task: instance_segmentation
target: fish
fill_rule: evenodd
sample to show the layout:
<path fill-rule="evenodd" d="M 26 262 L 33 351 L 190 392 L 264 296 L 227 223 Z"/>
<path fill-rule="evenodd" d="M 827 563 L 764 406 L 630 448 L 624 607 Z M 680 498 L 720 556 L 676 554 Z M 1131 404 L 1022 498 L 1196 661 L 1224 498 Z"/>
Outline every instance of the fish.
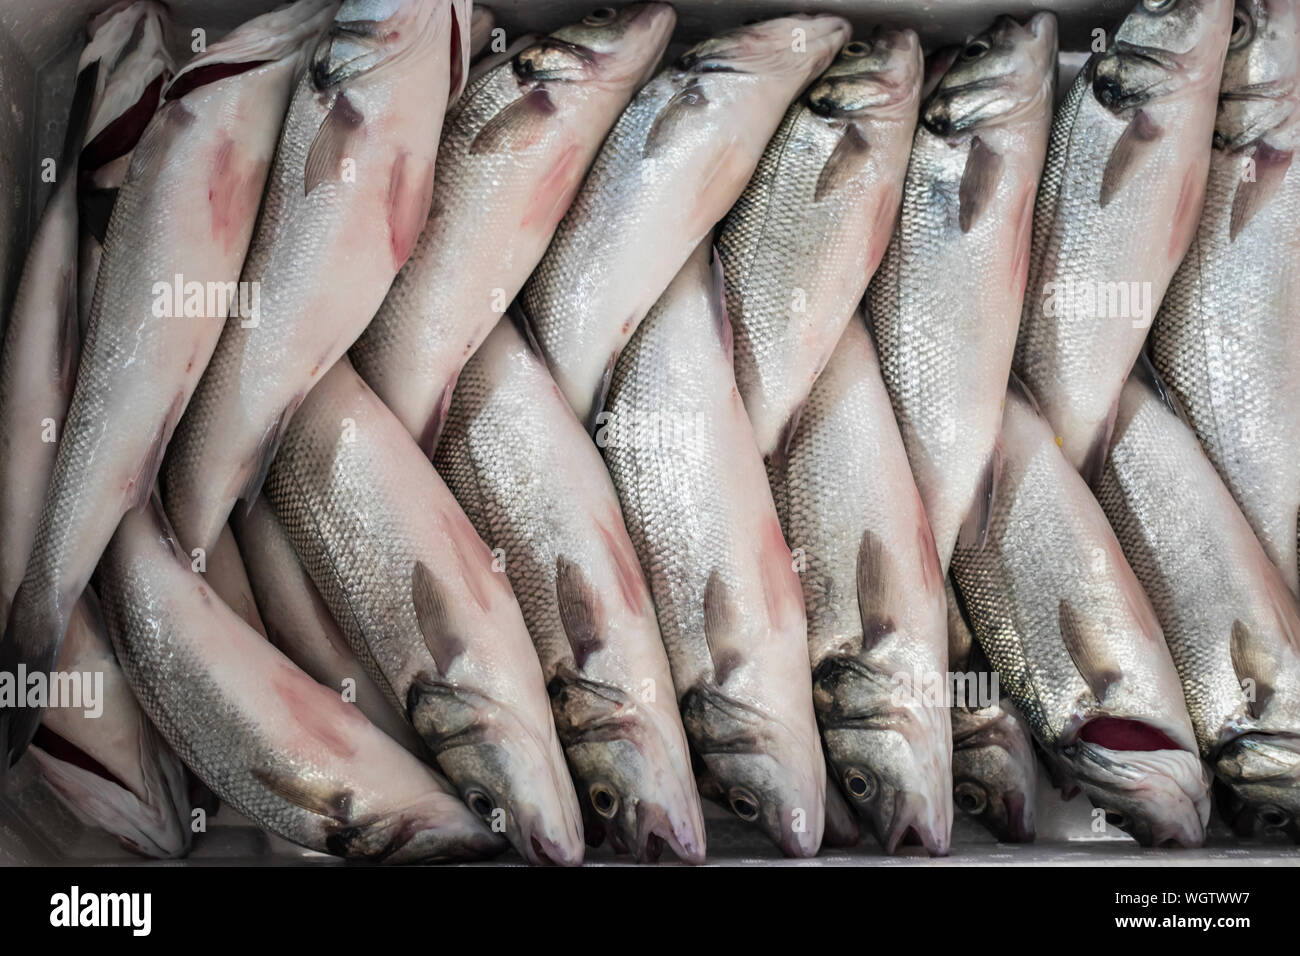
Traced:
<path fill-rule="evenodd" d="M 317 47 L 289 105 L 261 213 L 241 279 L 260 290 L 259 314 L 251 321 L 227 322 L 189 410 L 180 424 L 163 473 L 164 503 L 185 548 L 209 548 L 238 501 L 252 502 L 298 405 L 372 320 L 394 278 L 414 248 L 430 211 L 435 161 L 446 103 L 463 89 L 469 39 L 469 0 L 345 0 Z"/>
<path fill-rule="evenodd" d="M 343 358 L 307 397 L 270 469 L 265 493 L 294 545 L 294 549 L 351 648 L 394 707 L 412 724 L 471 809 L 500 833 L 531 863 L 578 864 L 583 857 L 583 830 L 578 802 L 556 731 L 543 673 L 508 577 L 494 568 L 494 557 L 416 443 Z"/>
<path fill-rule="evenodd" d="M 1178 671 L 1200 752 L 1229 794 L 1219 805 L 1240 834 L 1259 828 L 1283 832 L 1300 842 L 1300 605 L 1279 568 L 1272 562 L 1196 438 L 1174 396 L 1143 355 L 1122 391 L 1110 453 L 1096 494 L 1138 579 L 1151 599 Z"/>
<path fill-rule="evenodd" d="M 672 7 L 662 3 L 640 3 L 613 11 L 607 7 L 535 41 L 474 80 L 447 115 L 434 180 L 433 211 L 407 264 L 400 270 L 380 310 L 350 352 L 353 366 L 432 456 L 457 378 L 463 366 L 515 298 L 543 254 L 610 128 L 658 63 L 676 22 Z"/>
<path fill-rule="evenodd" d="M 434 465 L 511 582 L 542 666 L 556 727 L 577 787 L 589 843 L 601 838 L 640 861 L 656 859 L 665 843 L 684 862 L 704 863 L 706 835 L 689 753 L 651 595 L 624 523 L 617 494 L 597 449 L 521 332 L 507 317 L 496 326 L 463 371 Z"/>
<path fill-rule="evenodd" d="M 132 155 L 131 169 L 113 208 L 88 331 L 31 554 L 11 607 L 0 651 L 0 667 L 48 670 L 54 665 L 69 616 L 124 512 L 148 501 L 167 445 L 222 329 L 253 227 L 284 110 L 308 44 L 324 26 L 330 10 L 328 0 L 303 0 L 248 22 L 182 68 L 163 91 L 163 103 Z M 35 708 L 0 716 L 0 745 L 13 761 L 25 747 L 40 717 Z"/>
<path fill-rule="evenodd" d="M 718 228 L 716 244 L 727 280 L 726 299 L 735 338 L 735 376 L 763 456 L 771 457 L 790 439 L 813 384 L 832 354 L 878 266 L 897 219 L 917 115 L 923 66 L 919 39 L 913 31 L 880 31 L 869 39 L 850 42 L 811 88 L 790 108 L 759 163 L 753 178 Z"/>
<path fill-rule="evenodd" d="M 470 40 L 468 49 L 470 58 L 478 57 L 485 50 L 492 39 L 496 26 L 496 18 L 493 11 L 475 2 L 471 13 Z"/>
<path fill-rule="evenodd" d="M 232 518 L 232 527 L 248 569 L 250 584 L 264 620 L 269 641 L 312 678 L 351 702 L 374 724 L 405 749 L 424 761 L 432 758 L 411 725 L 391 705 L 387 695 L 365 671 L 295 553 L 292 542 L 273 508 L 261 497 L 245 513 L 237 512 Z"/>
<path fill-rule="evenodd" d="M 615 124 L 542 260 L 524 287 L 519 303 L 551 372 L 580 420 L 595 431 L 616 359 L 634 331 L 695 250 L 742 193 L 792 101 L 823 72 L 851 34 L 847 22 L 838 17 L 794 15 L 743 26 L 693 46 L 643 87 Z"/>
<path fill-rule="evenodd" d="M 937 553 L 861 311 L 847 325 L 822 375 L 818 378 L 780 464 L 769 469 L 786 540 L 804 562 L 800 570 L 815 707 L 833 779 L 887 854 L 914 843 L 936 857 L 948 854 L 953 817 L 952 728 L 946 696 L 932 691 L 945 685 L 947 672 L 947 608 Z"/>
<path fill-rule="evenodd" d="M 922 104 L 905 183 L 899 221 L 868 291 L 868 312 L 881 367 L 945 574 L 959 535 L 977 538 L 987 521 L 987 504 L 997 473 L 996 441 L 1024 290 L 1034 199 L 1046 150 L 1057 68 L 1057 24 L 1051 13 L 1041 13 L 1024 24 L 1003 16 L 961 48 L 937 53 L 930 62 L 932 88 Z"/>
<path fill-rule="evenodd" d="M 1029 274 L 1013 368 L 1039 403 L 1068 459 L 1091 484 L 1101 474 L 1120 390 L 1144 342 L 1158 306 L 1195 233 L 1206 188 L 1217 94 L 1233 18 L 1233 0 L 1141 0 L 1123 20 L 1106 50 L 1091 56 L 1056 111 L 1034 214 Z"/>
<path fill-rule="evenodd" d="M 1037 768 L 1032 735 L 1010 698 L 1001 693 L 1000 683 L 966 623 L 949 577 L 945 579 L 948 607 L 948 643 L 949 665 L 955 679 L 962 678 L 966 687 L 997 689 L 987 700 L 968 694 L 955 696 L 952 704 L 953 786 L 955 808 L 978 821 L 1002 842 L 1032 843 L 1036 835 Z"/>
<path fill-rule="evenodd" d="M 266 637 L 267 631 L 261 615 L 241 553 L 231 529 L 227 526 L 222 531 L 211 552 L 206 555 L 204 573 L 207 581 L 215 594 L 238 614 L 252 629 Z"/>
<path fill-rule="evenodd" d="M 818 852 L 825 820 L 826 768 L 816 725 L 803 598 L 791 551 L 784 540 L 760 452 L 735 384 L 720 265 L 708 240 L 701 243 L 633 336 L 614 370 L 606 416 L 594 435 L 619 495 L 627 529 L 650 584 L 684 727 L 694 751 L 733 814 L 756 826 L 789 857 L 810 857 Z"/>
<path fill-rule="evenodd" d="M 1201 846 L 1210 809 L 1209 776 L 1201 760 L 1177 671 L 1154 610 L 1089 487 L 1057 445 L 1053 428 L 1039 411 L 1030 391 L 1012 374 L 1002 424 L 1002 470 L 984 546 L 958 543 L 952 563 L 952 583 L 979 645 L 1043 751 L 1044 758 L 1064 790 L 1081 790 L 1105 820 L 1146 846 Z"/>
<path fill-rule="evenodd" d="M 143 713 L 116 658 L 93 591 L 89 589 L 74 610 L 59 660 L 59 673 L 94 675 L 99 686 L 94 709 L 72 706 L 50 707 L 28 752 L 51 790 L 79 817 L 111 834 L 128 850 L 150 858 L 169 859 L 185 856 L 192 842 L 190 810 L 184 766 Z"/>
<path fill-rule="evenodd" d="M 401 748 L 360 713 L 300 670 L 213 594 L 181 549 L 157 498 L 125 515 L 102 560 L 100 576 L 104 617 L 121 665 L 141 706 L 177 754 L 221 800 L 262 827 L 306 848 L 342 857 L 392 863 L 477 859 L 500 852 L 504 844 L 462 802 L 446 780 Z"/>
<path fill-rule="evenodd" d="M 1161 378 L 1180 402 L 1201 443 L 1274 563 L 1282 569 L 1291 590 L 1300 594 L 1300 570 L 1297 563 L 1297 518 L 1300 513 L 1300 320 L 1293 305 L 1300 296 L 1300 278 L 1290 266 L 1300 255 L 1300 164 L 1292 163 L 1300 144 L 1300 87 L 1297 83 L 1300 18 L 1294 2 L 1238 2 L 1222 81 L 1204 207 L 1190 250 L 1175 273 L 1151 331 L 1150 356 Z"/>

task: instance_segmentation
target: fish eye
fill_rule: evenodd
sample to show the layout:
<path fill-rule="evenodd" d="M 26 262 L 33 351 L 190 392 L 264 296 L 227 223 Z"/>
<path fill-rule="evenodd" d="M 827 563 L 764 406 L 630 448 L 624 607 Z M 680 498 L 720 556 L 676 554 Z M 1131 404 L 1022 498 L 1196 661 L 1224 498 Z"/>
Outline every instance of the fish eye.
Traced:
<path fill-rule="evenodd" d="M 849 57 L 858 58 L 866 56 L 870 51 L 870 47 L 867 43 L 860 41 L 852 41 L 844 49 L 844 54 Z"/>
<path fill-rule="evenodd" d="M 618 797 L 614 790 L 608 785 L 603 783 L 594 783 L 589 790 L 589 795 L 593 806 L 597 813 L 606 818 L 612 818 L 617 811 L 619 803 Z"/>
<path fill-rule="evenodd" d="M 1278 829 L 1287 826 L 1290 821 L 1290 816 L 1281 808 L 1272 805 L 1268 805 L 1260 808 L 1257 812 L 1258 817 L 1265 827 L 1271 829 Z"/>
<path fill-rule="evenodd" d="M 466 793 L 466 803 L 475 814 L 483 818 L 490 817 L 494 809 L 493 802 L 486 793 L 478 789 L 472 789 Z"/>
<path fill-rule="evenodd" d="M 844 772 L 844 786 L 850 796 L 859 801 L 871 800 L 875 795 L 878 789 L 878 784 L 874 774 L 869 771 L 865 771 L 851 767 Z"/>
<path fill-rule="evenodd" d="M 984 788 L 973 782 L 966 781 L 957 785 L 954 790 L 955 802 L 959 809 L 970 815 L 979 815 L 987 808 L 988 800 Z"/>
<path fill-rule="evenodd" d="M 1229 42 L 1229 49 L 1239 49 L 1249 44 L 1254 37 L 1255 29 L 1254 22 L 1247 12 L 1239 7 L 1235 9 L 1233 27 Z"/>
<path fill-rule="evenodd" d="M 973 61 L 979 59 L 989 52 L 991 45 L 987 40 L 981 39 L 976 39 L 968 44 L 963 50 L 961 54 L 961 59 L 965 61 Z"/>
<path fill-rule="evenodd" d="M 758 802 L 749 791 L 741 787 L 733 787 L 728 794 L 728 801 L 734 813 L 745 821 L 752 822 L 759 817 L 759 807 Z"/>
<path fill-rule="evenodd" d="M 1118 829 L 1122 829 L 1128 824 L 1128 818 L 1123 814 L 1116 811 L 1105 810 L 1105 819 L 1108 824 Z"/>
<path fill-rule="evenodd" d="M 1176 6 L 1178 0 L 1143 0 L 1143 6 L 1149 12 L 1159 14 L 1164 13 Z"/>
<path fill-rule="evenodd" d="M 598 26 L 606 24 L 615 18 L 616 12 L 612 7 L 599 7 L 590 12 L 583 20 L 584 24 L 591 26 Z"/>

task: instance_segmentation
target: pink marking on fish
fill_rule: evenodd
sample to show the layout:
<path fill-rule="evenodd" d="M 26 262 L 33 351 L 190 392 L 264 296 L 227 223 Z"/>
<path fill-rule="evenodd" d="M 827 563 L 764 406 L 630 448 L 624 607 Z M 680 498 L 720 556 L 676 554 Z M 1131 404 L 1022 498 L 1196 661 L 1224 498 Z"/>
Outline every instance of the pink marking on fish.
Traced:
<path fill-rule="evenodd" d="M 764 520 L 762 551 L 759 557 L 763 588 L 769 619 L 776 629 L 783 629 L 793 618 L 796 612 L 801 618 L 804 612 L 801 586 L 792 564 L 792 555 L 776 517 L 772 516 Z"/>
<path fill-rule="evenodd" d="M 1181 260 L 1190 246 L 1191 240 L 1200 218 L 1206 185 L 1206 172 L 1196 164 L 1192 164 L 1185 172 L 1173 218 L 1168 251 L 1171 262 L 1177 262 Z"/>
<path fill-rule="evenodd" d="M 867 275 L 874 274 L 881 262 L 893 234 L 900 204 L 899 190 L 891 187 L 882 193 L 872 214 L 867 263 Z"/>
<path fill-rule="evenodd" d="M 404 152 L 398 156 L 391 171 L 388 195 L 388 222 L 394 268 L 399 270 L 410 257 L 420 234 L 428 220 L 432 205 L 434 170 L 433 163 L 429 162 L 417 180 L 408 169 L 408 153 Z"/>
<path fill-rule="evenodd" d="M 621 516 L 614 514 L 611 522 L 622 534 L 613 533 L 603 522 L 597 521 L 597 526 L 610 554 L 623 599 L 626 605 L 634 614 L 641 615 L 647 612 L 649 601 L 649 593 L 639 561 L 631 550 Z"/>
<path fill-rule="evenodd" d="M 1023 296 L 1027 285 L 1031 247 L 1031 235 L 1036 194 L 1035 188 L 1027 188 L 1022 192 L 1013 243 L 1014 257 L 1012 261 L 1011 280 L 1011 288 L 1018 298 Z"/>
<path fill-rule="evenodd" d="M 346 706 L 340 707 L 337 695 L 286 661 L 272 674 L 272 689 L 287 706 L 299 728 L 333 754 L 344 760 L 355 756 L 355 750 L 346 731 L 357 726 L 357 722 L 367 722 L 358 709 Z"/>
<path fill-rule="evenodd" d="M 266 163 L 262 161 L 247 163 L 241 161 L 236 141 L 223 132 L 216 150 L 209 182 L 208 196 L 211 218 L 211 228 L 214 239 L 220 242 L 227 253 L 244 243 L 260 205 L 265 178 Z"/>
<path fill-rule="evenodd" d="M 492 554 L 462 512 L 454 509 L 444 512 L 442 523 L 451 541 L 460 574 L 475 601 L 484 612 L 489 612 L 492 604 L 492 589 L 504 587 L 508 590 L 509 586 L 505 575 L 492 572 Z"/>
<path fill-rule="evenodd" d="M 528 204 L 521 222 L 522 229 L 540 225 L 540 231 L 549 232 L 555 229 L 570 205 L 584 178 L 585 165 L 581 160 L 579 148 L 575 143 L 567 147 L 539 184 Z"/>

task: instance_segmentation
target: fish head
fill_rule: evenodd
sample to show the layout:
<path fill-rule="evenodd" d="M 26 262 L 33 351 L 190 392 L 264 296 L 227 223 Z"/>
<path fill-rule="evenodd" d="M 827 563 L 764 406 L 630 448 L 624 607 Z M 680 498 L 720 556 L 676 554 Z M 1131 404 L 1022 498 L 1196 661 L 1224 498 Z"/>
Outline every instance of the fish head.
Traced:
<path fill-rule="evenodd" d="M 804 744 L 792 730 L 760 709 L 729 696 L 715 686 L 701 683 L 689 690 L 680 700 L 681 716 L 687 733 L 718 791 L 717 796 L 737 817 L 760 828 L 788 857 L 812 857 L 820 848 L 825 816 L 825 767 L 819 747 Z"/>
<path fill-rule="evenodd" d="M 941 857 L 949 852 L 952 817 L 952 787 L 949 755 L 951 745 L 948 709 L 930 706 L 901 690 L 899 683 L 874 672 L 852 657 L 831 657 L 822 662 L 814 673 L 814 701 L 831 769 L 850 805 L 872 828 L 878 841 L 888 854 L 902 845 L 922 845 L 929 854 Z"/>
<path fill-rule="evenodd" d="M 840 17 L 797 14 L 748 24 L 724 34 L 707 39 L 686 51 L 676 63 L 677 71 L 690 74 L 733 73 L 758 75 L 795 74 L 811 78 L 824 68 L 850 35 L 850 25 Z"/>
<path fill-rule="evenodd" d="M 953 709 L 953 790 L 956 809 L 976 819 L 1002 842 L 1032 842 L 1035 837 L 1036 767 L 1031 737 L 1023 720 L 1005 701 L 999 706 L 969 711 L 956 705 Z"/>
<path fill-rule="evenodd" d="M 1220 802 L 1224 814 L 1241 833 L 1253 831 L 1257 824 L 1267 832 L 1285 833 L 1300 842 L 1300 736 L 1279 734 L 1251 733 L 1235 739 L 1225 746 L 1215 762 L 1216 775 L 1228 788 L 1227 800 Z"/>
<path fill-rule="evenodd" d="M 1235 150 L 1265 136 L 1295 116 L 1298 96 L 1297 73 L 1300 63 L 1300 11 L 1292 0 L 1238 0 L 1221 82 L 1215 133 L 1216 146 L 1221 149 Z"/>
<path fill-rule="evenodd" d="M 806 100 L 814 113 L 833 119 L 851 118 L 888 111 L 908 112 L 914 117 L 919 78 L 923 69 L 923 60 L 919 39 L 912 30 L 877 30 L 870 39 L 850 42 L 811 88 Z"/>
<path fill-rule="evenodd" d="M 1094 96 L 1103 107 L 1115 113 L 1132 111 L 1147 103 L 1208 82 L 1218 83 L 1233 7 L 1231 0 L 1140 0 L 1121 24 L 1107 50 L 1092 60 L 1092 82 Z"/>
<path fill-rule="evenodd" d="M 596 80 L 612 87 L 638 87 L 648 80 L 671 36 L 676 22 L 675 12 L 668 3 L 644 2 L 619 8 L 601 7 L 590 12 L 582 20 L 565 26 L 538 40 L 515 57 L 514 70 L 522 80 L 540 82 L 576 82 Z"/>
<path fill-rule="evenodd" d="M 321 92 L 355 82 L 413 56 L 427 54 L 434 36 L 442 23 L 440 8 L 447 0 L 344 0 L 326 31 L 322 34 L 311 57 L 310 74 L 314 88 Z M 447 13 L 454 19 L 455 10 Z"/>

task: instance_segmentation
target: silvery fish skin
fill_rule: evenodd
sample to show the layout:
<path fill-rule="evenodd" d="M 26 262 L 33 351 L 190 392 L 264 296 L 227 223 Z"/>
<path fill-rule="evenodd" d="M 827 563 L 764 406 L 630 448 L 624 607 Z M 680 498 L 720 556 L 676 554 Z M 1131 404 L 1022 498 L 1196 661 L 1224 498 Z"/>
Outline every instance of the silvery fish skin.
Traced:
<path fill-rule="evenodd" d="M 1300 144 L 1300 86 L 1297 82 L 1300 21 L 1296 3 L 1286 0 L 1239 2 L 1223 78 L 1205 205 L 1191 249 L 1174 276 L 1152 329 L 1151 356 L 1161 376 L 1179 399 L 1203 446 L 1272 559 L 1282 570 L 1291 589 L 1300 592 L 1300 572 L 1297 568 L 1297 516 L 1300 512 L 1300 320 L 1295 307 L 1300 288 L 1300 165 L 1293 161 Z"/>
<path fill-rule="evenodd" d="M 554 725 L 542 670 L 507 578 L 419 447 L 344 359 L 314 389 L 291 424 L 269 474 L 266 493 L 314 584 L 369 674 L 422 737 L 471 808 L 506 836 L 530 863 L 577 864 L 583 857 L 581 814 Z"/>
<path fill-rule="evenodd" d="M 1030 730 L 1008 697 L 1001 696 L 995 701 L 954 699 L 952 710 L 953 755 L 952 760 L 954 800 L 956 809 L 976 819 L 1002 842 L 1032 842 L 1036 836 L 1037 767 Z M 965 676 L 968 686 L 1001 687 L 996 674 L 984 656 L 962 615 L 950 579 L 945 579 L 948 607 L 948 639 L 949 667 L 954 674 Z"/>
<path fill-rule="evenodd" d="M 947 700 L 929 698 L 925 689 L 943 685 L 948 671 L 946 603 L 937 553 L 861 312 L 849 323 L 826 368 L 814 387 L 780 466 L 773 468 L 775 493 L 787 541 L 807 563 L 800 571 L 807 615 L 814 702 L 833 776 L 888 854 L 906 843 L 920 843 L 931 855 L 947 855 L 953 818 L 952 739 Z"/>
<path fill-rule="evenodd" d="M 688 748 L 650 592 L 623 521 L 619 500 L 599 453 L 557 389 L 541 361 L 509 320 L 502 320 L 465 368 L 434 464 L 484 540 L 505 566 L 542 664 L 556 725 L 578 788 L 589 843 L 606 835 L 614 847 L 641 860 L 656 858 L 664 842 L 684 861 L 704 862 L 705 831 Z"/>
<path fill-rule="evenodd" d="M 735 375 L 764 457 L 778 451 L 796 424 L 801 407 L 861 299 L 894 230 L 917 116 L 922 68 L 920 44 L 915 32 L 879 31 L 868 41 L 853 41 L 789 111 L 759 163 L 752 180 L 719 227 L 716 243 L 727 279 L 727 305 L 735 336 Z"/>
<path fill-rule="evenodd" d="M 964 521 L 976 532 L 985 520 L 990 487 L 996 476 L 995 443 L 1024 290 L 1034 198 L 1045 151 L 1056 74 L 1057 30 L 1052 14 L 1038 14 L 1024 26 L 1004 16 L 959 52 L 937 56 L 936 69 L 953 60 L 924 102 L 912 150 L 898 225 L 869 291 L 869 314 L 883 372 L 945 573 Z"/>
<path fill-rule="evenodd" d="M 478 858 L 498 852 L 504 845 L 468 810 L 447 782 L 396 744 L 332 691 L 320 686 L 239 619 L 190 569 L 157 503 L 126 514 L 100 565 L 105 619 L 123 668 L 140 704 L 184 762 L 226 803 L 261 826 L 302 846 L 340 856 L 396 863 Z"/>
<path fill-rule="evenodd" d="M 198 317 L 183 310 L 183 303 L 167 303 L 176 280 L 223 288 L 237 277 L 248 245 L 284 109 L 307 44 L 327 22 L 329 4 L 320 0 L 304 0 L 248 22 L 182 69 L 164 92 L 164 102 L 134 152 L 130 172 L 115 205 L 76 382 L 32 552 L 8 618 L 0 665 L 25 661 L 31 669 L 48 670 L 53 664 L 71 612 L 123 512 L 148 500 L 166 445 L 221 332 L 226 309 L 202 304 Z M 34 732 L 37 711 L 16 714 L 8 730 L 0 728 L 0 743 L 14 758 Z"/>
<path fill-rule="evenodd" d="M 648 83 L 618 120 L 543 259 L 525 287 L 520 301 L 553 375 L 581 421 L 593 428 L 603 404 L 616 358 L 642 320 L 701 241 L 740 196 L 790 103 L 830 62 L 849 36 L 849 25 L 841 18 L 796 15 L 749 25 L 698 44 Z"/>
<path fill-rule="evenodd" d="M 1069 778 L 1115 824 L 1145 845 L 1201 845 L 1209 812 L 1209 778 L 1200 759 L 1177 672 L 1154 612 L 1090 489 L 1057 447 L 1054 433 L 1015 377 L 1006 399 L 1001 438 L 1003 466 L 984 547 L 959 544 L 953 558 L 953 582 L 976 637 L 1006 691 L 1028 723 L 1058 777 Z"/>
<path fill-rule="evenodd" d="M 1091 482 L 1100 474 L 1118 397 L 1169 282 L 1195 234 L 1205 191 L 1218 87 L 1233 17 L 1231 0 L 1142 0 L 1121 24 L 1107 52 L 1093 55 L 1056 111 L 1034 216 L 1032 255 L 1014 367 L 1041 405 L 1069 461 Z"/>
<path fill-rule="evenodd" d="M 286 116 L 263 207 L 241 279 L 260 288 L 259 317 L 227 324 L 168 457 L 164 481 L 167 510 L 186 549 L 210 546 L 239 499 L 254 500 L 286 427 L 305 396 L 353 343 L 376 313 L 397 272 L 407 260 L 429 215 L 436 153 L 446 102 L 463 87 L 469 37 L 469 0 L 346 0 L 315 50 L 310 68 L 299 82 Z"/>
<path fill-rule="evenodd" d="M 672 32 L 676 16 L 667 4 L 649 3 L 596 13 L 535 42 L 473 82 L 447 115 L 435 174 L 433 211 L 409 261 L 398 274 L 377 316 L 350 352 L 355 368 L 432 456 L 458 374 L 536 267 L 608 132 L 632 96 L 657 65 Z"/>
<path fill-rule="evenodd" d="M 1200 751 L 1232 795 L 1220 808 L 1242 833 L 1252 832 L 1256 822 L 1300 840 L 1300 607 L 1278 568 L 1272 564 L 1165 387 L 1143 357 L 1122 392 L 1109 462 L 1096 491 L 1139 580 L 1151 598 L 1179 672 Z"/>
<path fill-rule="evenodd" d="M 184 856 L 191 844 L 190 807 L 183 765 L 143 713 L 118 664 L 93 593 L 89 589 L 74 610 L 59 660 L 59 672 L 102 675 L 102 688 L 94 710 L 65 706 L 48 709 L 29 752 L 48 785 L 78 816 L 110 833 L 129 849 L 147 857 L 168 858 Z"/>
<path fill-rule="evenodd" d="M 687 737 L 734 814 L 757 825 L 789 856 L 816 854 L 823 834 L 826 771 L 813 709 L 806 625 L 799 582 L 775 512 L 762 460 L 732 374 L 731 337 L 724 306 L 720 269 L 707 241 L 699 246 L 629 343 L 614 372 L 609 405 L 596 434 L 620 498 L 630 536 L 649 579 Z"/>
<path fill-rule="evenodd" d="M 320 684 L 342 695 L 350 691 L 347 698 L 374 724 L 410 752 L 423 760 L 430 756 L 414 729 L 392 706 L 385 693 L 367 673 L 350 648 L 345 634 L 334 620 L 293 549 L 293 544 L 271 506 L 261 497 L 245 512 L 236 513 L 232 522 L 258 604 L 263 611 L 267 634 L 272 644 Z"/>

